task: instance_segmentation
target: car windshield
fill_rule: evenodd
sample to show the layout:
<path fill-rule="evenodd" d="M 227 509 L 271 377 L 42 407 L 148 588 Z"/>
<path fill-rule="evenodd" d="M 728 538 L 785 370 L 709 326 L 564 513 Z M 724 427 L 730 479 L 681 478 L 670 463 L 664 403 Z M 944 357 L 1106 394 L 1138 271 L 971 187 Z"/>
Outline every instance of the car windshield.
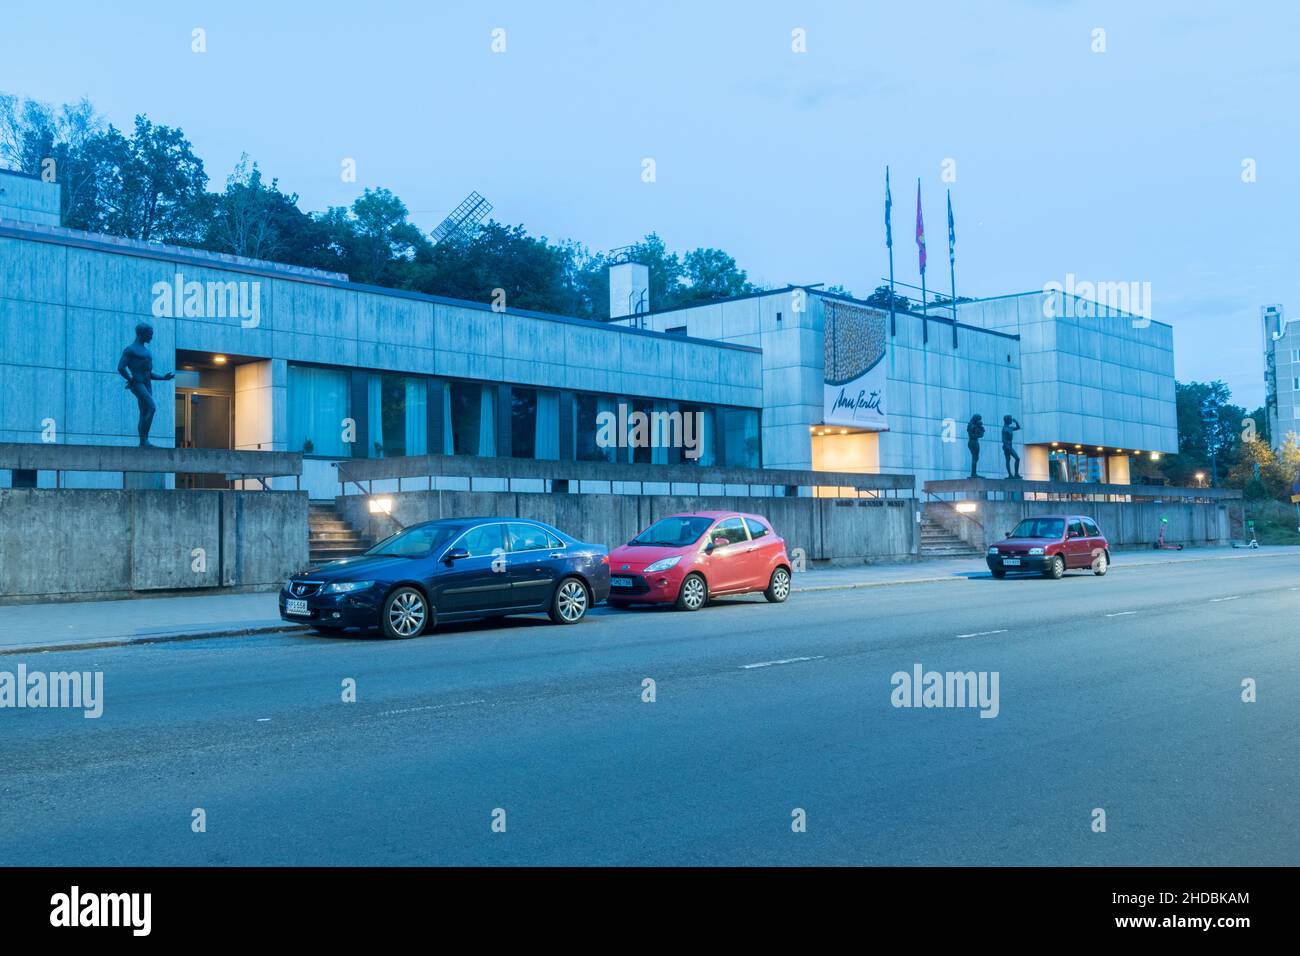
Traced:
<path fill-rule="evenodd" d="M 713 522 L 711 518 L 694 516 L 665 518 L 653 524 L 629 543 L 636 545 L 671 547 L 685 547 L 697 541 Z"/>
<path fill-rule="evenodd" d="M 1010 536 L 1017 538 L 1036 538 L 1059 539 L 1063 537 L 1064 527 L 1064 520 L 1060 518 L 1035 518 L 1021 520 Z"/>
<path fill-rule="evenodd" d="M 416 526 L 404 529 L 381 541 L 365 553 L 370 556 L 423 557 L 447 542 L 455 529 L 445 525 L 432 524 Z"/>

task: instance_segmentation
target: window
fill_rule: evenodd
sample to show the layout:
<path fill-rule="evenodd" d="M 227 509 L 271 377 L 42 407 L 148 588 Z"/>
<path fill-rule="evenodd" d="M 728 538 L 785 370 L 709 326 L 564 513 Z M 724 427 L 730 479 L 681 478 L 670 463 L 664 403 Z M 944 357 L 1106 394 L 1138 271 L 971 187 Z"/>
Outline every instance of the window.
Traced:
<path fill-rule="evenodd" d="M 1081 522 L 1077 520 L 1075 520 L 1070 523 L 1070 532 L 1072 537 L 1079 537 L 1081 538 L 1085 536 L 1084 528 Z"/>
<path fill-rule="evenodd" d="M 510 552 L 546 550 L 553 548 L 550 537 L 544 529 L 534 525 L 519 523 L 511 523 L 506 526 L 506 530 Z"/>
<path fill-rule="evenodd" d="M 511 453 L 514 458 L 535 458 L 537 411 L 537 391 L 532 389 L 511 388 Z"/>
<path fill-rule="evenodd" d="M 449 426 L 450 435 L 444 444 L 444 452 L 459 455 L 496 456 L 495 390 L 477 383 L 454 382 L 449 384 L 445 393 L 444 408 Z"/>
<path fill-rule="evenodd" d="M 504 551 L 502 532 L 502 524 L 488 524 L 473 529 L 465 533 L 460 539 L 457 546 L 466 549 L 471 557 L 489 556 Z"/>
<path fill-rule="evenodd" d="M 681 326 L 677 326 L 666 328 L 665 331 L 668 334 L 687 335 L 688 326 L 683 325 Z"/>
<path fill-rule="evenodd" d="M 1300 363 L 1300 348 L 1291 350 L 1291 361 L 1294 363 Z"/>
<path fill-rule="evenodd" d="M 1089 537 L 1101 537 L 1101 532 L 1094 522 L 1085 518 L 1083 524 L 1086 532 Z"/>
<path fill-rule="evenodd" d="M 577 394 L 574 401 L 574 458 L 579 461 L 599 461 L 612 462 L 617 459 L 617 420 L 614 400 L 609 396 L 590 394 Z"/>
<path fill-rule="evenodd" d="M 745 521 L 752 539 L 757 539 L 769 534 L 769 529 L 761 523 L 754 519 L 746 517 Z"/>
<path fill-rule="evenodd" d="M 1300 377 L 1294 377 L 1293 380 L 1293 391 L 1300 391 Z"/>
<path fill-rule="evenodd" d="M 351 456 L 351 444 L 344 441 L 344 421 L 350 414 L 349 374 L 341 370 L 289 365 L 288 370 L 288 449 L 310 455 L 340 457 Z"/>
<path fill-rule="evenodd" d="M 371 457 L 388 457 L 427 454 L 427 387 L 424 379 L 386 374 L 371 374 L 368 395 L 368 423 Z"/>
<path fill-rule="evenodd" d="M 727 408 L 719 410 L 724 446 L 724 462 L 725 467 L 760 468 L 760 446 L 758 414 L 756 410 Z"/>
<path fill-rule="evenodd" d="M 725 538 L 729 544 L 741 543 L 749 540 L 748 536 L 741 518 L 737 517 L 725 519 L 717 524 L 710 534 L 710 541 L 721 537 Z"/>

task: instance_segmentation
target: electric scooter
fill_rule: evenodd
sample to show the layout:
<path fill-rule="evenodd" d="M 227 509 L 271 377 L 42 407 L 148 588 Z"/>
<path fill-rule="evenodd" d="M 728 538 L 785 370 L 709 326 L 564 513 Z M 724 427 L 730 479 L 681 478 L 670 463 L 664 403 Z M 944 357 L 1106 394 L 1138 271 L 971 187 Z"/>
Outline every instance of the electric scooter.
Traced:
<path fill-rule="evenodd" d="M 1162 516 L 1158 540 L 1153 543 L 1153 549 L 1160 550 L 1182 550 L 1184 546 L 1180 543 L 1166 543 L 1164 539 L 1166 526 L 1169 518 Z"/>

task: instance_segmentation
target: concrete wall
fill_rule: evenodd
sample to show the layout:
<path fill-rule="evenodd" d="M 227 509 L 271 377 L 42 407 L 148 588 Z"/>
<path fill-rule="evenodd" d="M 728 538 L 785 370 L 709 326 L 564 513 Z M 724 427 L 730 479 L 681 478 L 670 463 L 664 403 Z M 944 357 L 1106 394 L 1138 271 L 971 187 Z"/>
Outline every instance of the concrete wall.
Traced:
<path fill-rule="evenodd" d="M 932 502 L 926 503 L 926 514 L 959 535 L 970 544 L 982 550 L 1001 539 L 1024 517 L 1076 513 L 1093 517 L 1114 548 L 1150 549 L 1159 534 L 1161 516 L 1169 519 L 1164 538 L 1168 543 L 1180 543 L 1187 547 L 1208 546 L 1225 546 L 1231 543 L 1233 525 L 1241 526 L 1241 500 L 1219 503 L 1205 503 L 1002 501 L 980 501 L 973 521 L 955 514 L 949 506 Z M 1235 511 L 1238 520 L 1231 520 Z"/>
<path fill-rule="evenodd" d="M 961 319 L 989 328 L 1019 334 L 1021 340 L 1022 396 L 1026 413 L 1020 438 L 1027 444 L 1053 442 L 1175 453 L 1178 449 L 1172 329 L 1169 325 L 1060 292 L 1036 292 L 974 301 L 960 306 Z"/>
<path fill-rule="evenodd" d="M 733 510 L 766 516 L 790 548 L 803 548 L 809 560 L 845 563 L 910 560 L 918 556 L 919 534 L 916 518 L 917 502 L 911 498 L 847 500 L 801 498 L 691 497 L 664 495 L 573 494 L 538 494 L 511 492 L 409 491 L 392 494 L 394 518 L 404 526 L 445 517 L 492 515 L 530 518 L 550 524 L 581 540 L 616 548 L 658 519 L 676 513 L 701 510 Z M 378 541 L 399 527 L 384 516 L 370 515 L 365 496 L 351 495 L 337 498 L 338 511 L 356 528 Z"/>
<path fill-rule="evenodd" d="M 134 592 L 176 589 L 249 588 L 275 584 L 307 563 L 307 497 L 305 492 L 165 491 L 0 489 L 0 602 L 58 597 L 80 599 L 129 596 Z"/>
<path fill-rule="evenodd" d="M 60 196 L 60 186 L 55 183 L 45 182 L 38 178 L 21 175 L 5 170 L 0 170 L 0 219 L 58 227 L 61 223 Z"/>

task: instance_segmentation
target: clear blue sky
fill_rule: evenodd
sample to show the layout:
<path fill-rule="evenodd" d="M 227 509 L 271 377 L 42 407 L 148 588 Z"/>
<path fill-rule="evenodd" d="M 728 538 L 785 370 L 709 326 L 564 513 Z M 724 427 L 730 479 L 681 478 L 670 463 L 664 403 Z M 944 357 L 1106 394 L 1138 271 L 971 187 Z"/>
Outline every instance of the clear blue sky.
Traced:
<path fill-rule="evenodd" d="M 116 125 L 128 127 L 135 112 L 186 131 L 217 187 L 244 150 L 309 209 L 348 203 L 366 186 L 390 187 L 427 230 L 473 188 L 490 197 L 495 218 L 552 238 L 574 238 L 598 250 L 624 245 L 654 230 L 675 250 L 714 245 L 730 252 L 758 283 L 825 282 L 867 294 L 887 268 L 882 232 L 883 167 L 893 168 L 897 277 L 918 281 L 913 228 L 915 179 L 922 178 L 933 287 L 948 290 L 942 162 L 955 159 L 958 292 L 986 296 L 1037 289 L 1072 272 L 1082 280 L 1151 282 L 1153 318 L 1174 325 L 1179 379 L 1225 379 L 1248 409 L 1263 399 L 1258 305 L 1279 300 L 1300 316 L 1296 247 L 1300 13 L 1293 2 L 1230 3 L 1021 1 L 969 3 L 656 2 L 652 3 L 274 2 L 9 5 L 0 19 L 0 89 L 55 103 L 87 96 Z M 358 182 L 340 181 L 342 158 L 357 159 Z M 207 53 L 191 53 L 192 28 L 207 30 Z M 491 30 L 505 28 L 507 53 L 491 52 Z M 640 180 L 644 157 L 657 161 L 657 183 Z M 794 28 L 806 29 L 807 53 L 791 52 Z M 1246 157 L 1257 162 L 1257 182 L 1241 182 Z M 1093 29 L 1105 29 L 1106 53 L 1093 53 Z"/>

